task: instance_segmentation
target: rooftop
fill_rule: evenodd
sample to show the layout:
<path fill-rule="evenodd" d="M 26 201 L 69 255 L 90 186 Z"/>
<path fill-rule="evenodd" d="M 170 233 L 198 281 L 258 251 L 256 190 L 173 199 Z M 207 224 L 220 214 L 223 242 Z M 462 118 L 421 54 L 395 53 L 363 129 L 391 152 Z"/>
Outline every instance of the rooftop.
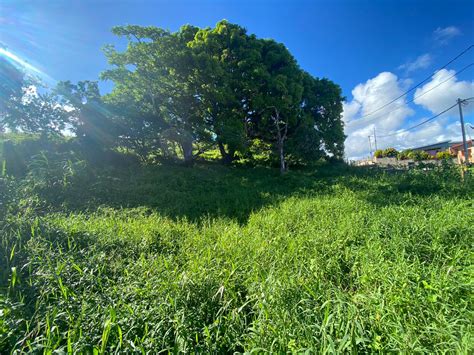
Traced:
<path fill-rule="evenodd" d="M 463 145 L 463 144 L 462 140 L 461 142 L 454 142 L 450 145 L 452 149 L 453 148 L 457 148 Z M 472 138 L 471 140 L 467 140 L 466 142 L 468 146 L 472 146 Z"/>
<path fill-rule="evenodd" d="M 426 150 L 439 149 L 448 148 L 451 144 L 450 145 L 451 140 L 446 140 L 448 141 L 439 142 L 434 144 L 418 147 L 410 149 L 412 150 Z"/>

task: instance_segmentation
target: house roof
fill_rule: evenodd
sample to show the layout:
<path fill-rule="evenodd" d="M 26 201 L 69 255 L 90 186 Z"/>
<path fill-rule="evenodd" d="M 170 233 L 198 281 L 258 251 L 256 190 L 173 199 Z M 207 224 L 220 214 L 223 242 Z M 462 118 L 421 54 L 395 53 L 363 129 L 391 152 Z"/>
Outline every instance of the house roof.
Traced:
<path fill-rule="evenodd" d="M 450 145 L 451 140 L 447 140 L 447 141 L 440 142 L 433 144 L 419 147 L 413 148 L 411 149 L 414 150 L 424 150 L 441 149 L 448 148 Z"/>
<path fill-rule="evenodd" d="M 454 148 L 455 149 L 463 146 L 463 142 L 462 141 L 460 142 L 456 142 L 451 144 L 451 148 Z M 466 142 L 468 146 L 472 146 L 472 140 L 467 140 Z"/>

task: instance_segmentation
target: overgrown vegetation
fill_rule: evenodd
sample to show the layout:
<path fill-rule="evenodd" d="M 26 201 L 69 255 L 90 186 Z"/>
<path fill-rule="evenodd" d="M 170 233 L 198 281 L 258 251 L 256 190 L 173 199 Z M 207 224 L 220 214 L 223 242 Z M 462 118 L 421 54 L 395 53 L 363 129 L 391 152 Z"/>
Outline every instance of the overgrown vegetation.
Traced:
<path fill-rule="evenodd" d="M 412 170 L 392 172 L 349 167 L 341 163 L 344 148 L 341 89 L 331 81 L 314 77 L 300 68 L 284 45 L 249 34 L 242 27 L 222 21 L 213 28 L 184 27 L 174 33 L 153 27 L 126 26 L 114 28 L 114 34 L 127 39 L 127 48 L 121 52 L 109 46 L 105 51 L 111 67 L 101 77 L 114 83 L 113 92 L 101 97 L 97 81 L 61 82 L 53 91 L 37 90 L 38 83 L 25 75 L 9 61 L 0 57 L 0 238 L 0 353 L 255 353 L 400 352 L 404 353 L 473 352 L 472 251 L 474 185 L 470 174 L 462 174 L 448 159 L 439 165 L 419 165 Z M 394 148 L 376 155 L 397 156 Z M 423 160 L 422 153 L 407 153 L 408 157 Z"/>
<path fill-rule="evenodd" d="M 472 352 L 472 250 L 474 191 L 472 181 L 461 182 L 457 169 L 446 165 L 431 171 L 417 170 L 393 174 L 325 163 L 281 176 L 277 169 L 232 167 L 202 162 L 192 168 L 171 164 L 125 168 L 83 165 L 45 154 L 34 158 L 24 179 L 1 178 L 1 204 L 0 351 L 77 352 L 268 352 Z"/>

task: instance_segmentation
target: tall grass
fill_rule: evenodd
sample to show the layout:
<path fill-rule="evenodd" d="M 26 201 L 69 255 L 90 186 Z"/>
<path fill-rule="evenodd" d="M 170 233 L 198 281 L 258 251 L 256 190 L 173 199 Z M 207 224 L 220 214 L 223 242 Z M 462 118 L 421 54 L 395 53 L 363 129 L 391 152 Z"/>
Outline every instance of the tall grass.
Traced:
<path fill-rule="evenodd" d="M 94 177 L 80 177 L 58 193 L 47 209 L 10 212 L 2 225 L 0 316 L 0 350 L 94 353 L 125 352 L 205 352 L 220 353 L 243 352 L 453 352 L 468 353 L 473 351 L 472 262 L 472 238 L 474 234 L 473 187 L 470 182 L 460 183 L 453 171 L 418 172 L 390 175 L 372 172 L 320 168 L 316 171 L 294 172 L 282 178 L 269 169 L 232 169 L 204 165 L 194 169 L 172 166 L 123 172 L 96 171 Z M 47 202 L 50 191 L 28 190 Z"/>

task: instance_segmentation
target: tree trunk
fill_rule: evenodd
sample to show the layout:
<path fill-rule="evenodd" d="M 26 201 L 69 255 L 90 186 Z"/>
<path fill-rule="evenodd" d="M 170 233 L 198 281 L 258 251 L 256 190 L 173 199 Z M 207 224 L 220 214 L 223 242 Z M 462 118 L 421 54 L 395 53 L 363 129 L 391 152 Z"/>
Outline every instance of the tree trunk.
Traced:
<path fill-rule="evenodd" d="M 279 112 L 275 107 L 275 123 L 277 134 L 277 140 L 278 150 L 280 161 L 280 173 L 283 174 L 287 171 L 287 166 L 285 158 L 284 149 L 284 143 L 287 136 L 288 124 L 285 122 L 283 122 L 284 126 L 282 129 L 280 123 L 281 125 L 280 119 Z"/>
<path fill-rule="evenodd" d="M 284 153 L 284 144 L 283 140 L 279 140 L 278 145 L 279 154 L 280 162 L 280 173 L 283 174 L 286 172 L 286 163 Z"/>
<path fill-rule="evenodd" d="M 192 163 L 194 157 L 193 154 L 193 146 L 192 142 L 188 141 L 181 143 L 181 147 L 183 152 L 184 159 L 184 163 L 187 165 Z"/>
<path fill-rule="evenodd" d="M 234 159 L 234 156 L 235 152 L 231 150 L 228 152 L 226 151 L 223 143 L 222 142 L 218 142 L 218 145 L 221 156 L 221 160 L 223 164 L 227 165 L 231 164 Z"/>

